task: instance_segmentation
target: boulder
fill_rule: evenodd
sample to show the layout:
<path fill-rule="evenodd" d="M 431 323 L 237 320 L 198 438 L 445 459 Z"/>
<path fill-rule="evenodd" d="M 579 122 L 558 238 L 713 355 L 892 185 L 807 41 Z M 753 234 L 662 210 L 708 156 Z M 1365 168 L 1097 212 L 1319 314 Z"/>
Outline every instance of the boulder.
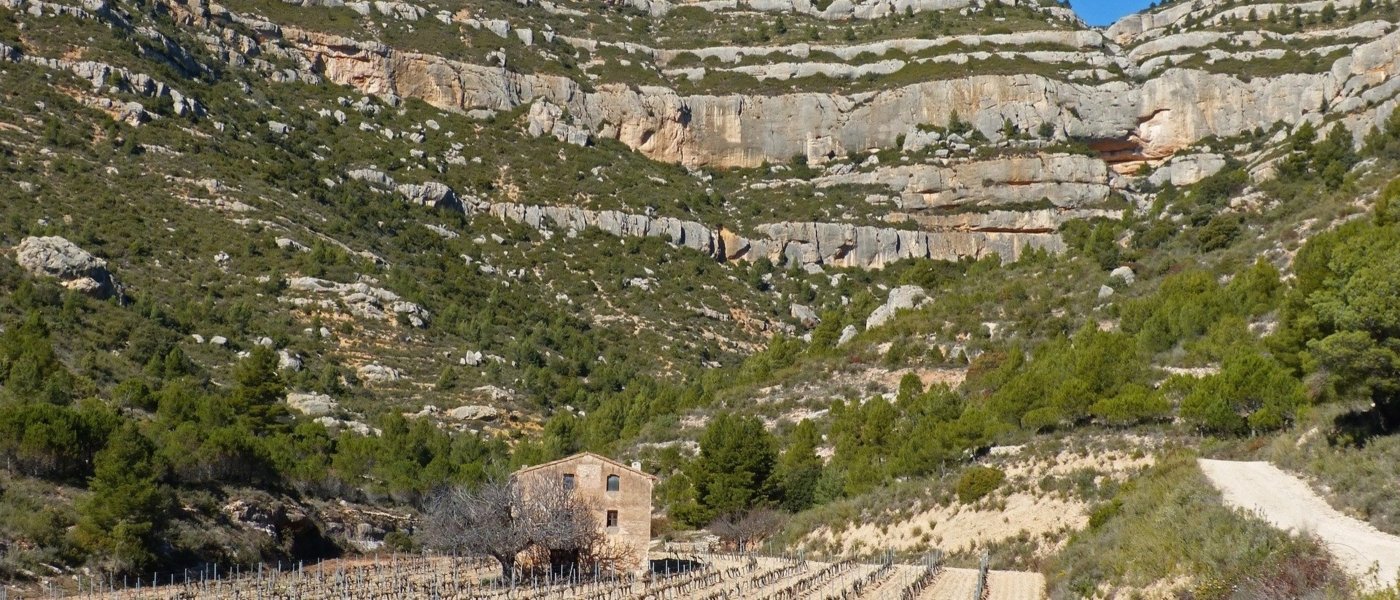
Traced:
<path fill-rule="evenodd" d="M 287 350 L 280 350 L 278 353 L 279 359 L 279 363 L 278 367 L 280 370 L 299 371 L 303 368 L 303 359 L 298 355 Z"/>
<path fill-rule="evenodd" d="M 845 344 L 858 335 L 858 329 L 853 325 L 847 325 L 841 332 L 837 342 L 837 347 Z"/>
<path fill-rule="evenodd" d="M 304 393 L 293 392 L 287 394 L 286 401 L 290 409 L 309 417 L 320 417 L 331 416 L 339 410 L 339 403 L 329 396 L 324 394 Z"/>
<path fill-rule="evenodd" d="M 346 175 L 352 179 L 362 181 L 371 185 L 386 188 L 390 187 L 394 185 L 394 181 L 391 176 L 384 172 L 373 168 L 349 170 Z"/>
<path fill-rule="evenodd" d="M 866 330 L 881 326 L 890 320 L 900 310 L 910 309 L 929 301 L 927 293 L 923 288 L 918 286 L 909 285 L 898 287 L 891 291 L 885 304 L 873 311 L 866 321 Z"/>
<path fill-rule="evenodd" d="M 116 286 L 105 261 L 95 257 L 63 237 L 27 237 L 16 248 L 16 262 L 30 274 L 37 277 L 53 277 L 59 279 L 64 287 L 100 298 L 110 297 L 115 291 Z"/>
<path fill-rule="evenodd" d="M 790 313 L 793 318 L 798 320 L 804 327 L 811 328 L 816 326 L 821 321 L 818 315 L 811 307 L 798 304 L 793 304 L 790 309 Z"/>
<path fill-rule="evenodd" d="M 357 376 L 362 382 L 379 384 L 380 383 L 388 383 L 398 381 L 401 377 L 401 373 L 396 369 L 375 363 L 371 363 L 357 368 Z"/>
<path fill-rule="evenodd" d="M 1110 278 L 1115 278 L 1120 280 L 1129 285 L 1135 284 L 1135 273 L 1129 266 L 1121 266 L 1114 269 L 1110 273 Z"/>
<path fill-rule="evenodd" d="M 399 184 L 396 189 L 409 203 L 436 208 L 448 208 L 461 210 L 461 205 L 455 192 L 447 185 L 437 182 L 426 182 L 422 184 Z"/>
<path fill-rule="evenodd" d="M 315 422 L 323 426 L 333 435 L 342 431 L 348 431 L 361 436 L 380 435 L 380 431 L 364 423 L 359 421 L 339 419 L 331 416 L 324 416 L 313 419 Z"/>
<path fill-rule="evenodd" d="M 275 498 L 262 492 L 254 492 L 249 495 L 231 500 L 220 509 L 233 522 L 245 528 L 252 529 L 269 536 L 280 537 L 316 526 L 303 510 L 292 500 Z"/>
<path fill-rule="evenodd" d="M 500 413 L 498 409 L 489 406 L 477 405 L 469 405 L 451 409 L 446 412 L 447 417 L 453 420 L 460 421 L 492 421 L 498 418 Z"/>
<path fill-rule="evenodd" d="M 717 237 L 721 246 L 720 251 L 721 257 L 725 260 L 733 260 L 741 257 L 750 250 L 750 246 L 749 241 L 736 233 L 726 228 L 721 228 Z"/>
<path fill-rule="evenodd" d="M 508 401 L 513 399 L 517 396 L 514 392 L 497 386 L 489 385 L 474 388 L 471 393 L 478 398 L 482 398 L 497 403 Z"/>
<path fill-rule="evenodd" d="M 308 252 L 312 249 L 297 241 L 289 238 L 277 238 L 275 242 L 279 249 L 290 249 L 302 252 Z"/>

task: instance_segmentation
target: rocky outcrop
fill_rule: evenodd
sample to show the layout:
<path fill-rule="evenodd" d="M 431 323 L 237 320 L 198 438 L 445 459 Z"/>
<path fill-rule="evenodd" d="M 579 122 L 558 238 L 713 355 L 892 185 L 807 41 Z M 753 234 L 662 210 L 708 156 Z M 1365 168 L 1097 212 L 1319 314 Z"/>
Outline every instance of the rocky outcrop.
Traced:
<path fill-rule="evenodd" d="M 1066 31 L 1062 30 L 1043 30 L 1004 34 L 974 34 L 928 38 L 900 38 L 863 43 L 841 45 L 800 43 L 780 46 L 719 46 L 670 50 L 638 47 L 639 51 L 654 56 L 658 63 L 665 66 L 688 54 L 700 60 L 715 59 L 725 63 L 737 63 L 748 57 L 762 57 L 778 55 L 805 60 L 814 54 L 829 54 L 849 62 L 863 55 L 882 57 L 894 51 L 907 55 L 949 47 L 968 47 L 1014 48 L 1025 45 L 1048 46 L 1060 46 L 1070 49 L 1102 47 L 1105 42 L 1103 35 L 1095 30 Z M 575 38 L 564 38 L 572 42 Z"/>
<path fill-rule="evenodd" d="M 447 410 L 445 414 L 450 419 L 458 421 L 495 421 L 500 415 L 500 411 L 494 407 L 479 405 L 467 405 Z"/>
<path fill-rule="evenodd" d="M 81 19 L 97 19 L 110 14 L 106 0 L 84 0 L 77 6 L 66 4 L 46 2 L 41 0 L 0 0 L 0 7 L 18 11 L 34 16 L 66 16 Z"/>
<path fill-rule="evenodd" d="M 303 415 L 314 418 L 319 417 L 331 416 L 338 412 L 340 407 L 337 401 L 325 394 L 303 393 L 294 392 L 287 394 L 286 401 L 289 408 Z"/>
<path fill-rule="evenodd" d="M 813 140 L 828 139 L 847 152 L 892 146 L 898 136 L 920 124 L 946 125 L 955 112 L 994 141 L 1006 121 L 1028 132 L 1048 121 L 1071 137 L 1127 140 L 1142 147 L 1139 158 L 1161 159 L 1206 136 L 1226 137 L 1279 121 L 1296 123 L 1321 110 L 1325 100 L 1340 92 L 1357 93 L 1396 72 L 1396 33 L 1359 47 L 1356 56 L 1342 60 L 1329 74 L 1291 75 L 1246 82 L 1229 75 L 1174 68 L 1138 87 L 1121 81 L 1095 85 L 1067 83 L 1036 75 L 980 76 L 920 83 L 891 90 L 850 96 L 810 93 L 769 96 L 682 96 L 667 88 L 603 86 L 593 93 L 583 92 L 575 82 L 560 77 L 516 74 L 420 54 L 396 52 L 386 47 L 302 32 L 290 39 L 332 81 L 354 85 L 365 92 L 417 97 L 447 109 L 487 108 L 504 109 L 541 99 L 559 107 L 599 137 L 613 138 L 654 159 L 693 166 L 750 167 L 766 162 L 784 162 L 793 155 L 806 152 Z"/>
<path fill-rule="evenodd" d="M 1056 233 L 1037 233 L 962 231 L 932 232 L 831 223 L 801 223 L 786 222 L 757 226 L 757 230 L 764 237 L 749 240 L 751 249 L 744 257 L 750 259 L 767 257 L 779 264 L 810 264 L 877 269 L 902 260 L 927 258 L 938 260 L 979 259 L 997 255 L 1003 262 L 1016 261 L 1030 248 L 1058 254 L 1066 249 L 1063 239 Z"/>
<path fill-rule="evenodd" d="M 102 90 L 115 85 L 132 93 L 153 98 L 166 98 L 170 100 L 172 112 L 181 116 L 202 116 L 205 111 L 199 102 L 162 82 L 142 73 L 100 62 L 90 61 L 78 61 L 62 58 L 48 58 L 28 55 L 16 48 L 0 43 L 0 60 L 27 63 L 54 70 L 66 71 L 91 83 L 94 90 Z"/>
<path fill-rule="evenodd" d="M 376 363 L 372 363 L 361 366 L 357 369 L 356 374 L 360 381 L 367 383 L 376 384 L 390 383 L 398 381 L 402 376 L 400 372 L 396 369 Z"/>
<path fill-rule="evenodd" d="M 1123 210 L 1091 209 L 1068 209 L 1048 208 L 1028 210 L 995 210 L 984 212 L 968 212 L 949 214 L 942 214 L 938 212 L 892 213 L 886 218 L 895 221 L 910 219 L 926 231 L 970 231 L 1024 233 L 1048 233 L 1058 231 L 1061 226 L 1070 221 L 1096 219 L 1122 220 Z"/>
<path fill-rule="evenodd" d="M 591 143 L 591 135 L 586 129 L 570 123 L 565 118 L 563 109 L 549 102 L 539 101 L 532 104 L 528 116 L 527 132 L 534 137 L 538 137 L 548 134 L 559 141 L 579 146 L 585 146 Z"/>
<path fill-rule="evenodd" d="M 834 223 L 781 223 L 761 225 L 756 228 L 761 237 L 747 238 L 734 233 L 717 231 L 699 222 L 610 211 L 594 211 L 576 207 L 532 206 L 509 203 L 480 203 L 476 208 L 493 216 L 539 228 L 555 227 L 568 231 L 596 228 L 616 236 L 663 237 L 674 245 L 688 248 L 725 260 L 753 260 L 767 258 L 779 264 L 818 265 L 878 269 L 901 260 L 924 258 L 940 260 L 977 259 L 995 255 L 1007 262 L 1017 260 L 1028 248 L 1060 253 L 1066 248 L 1058 233 L 1040 231 L 1028 233 L 1008 231 L 918 231 Z"/>
<path fill-rule="evenodd" d="M 394 178 L 387 173 L 374 168 L 361 168 L 348 171 L 347 176 L 352 179 L 364 182 L 381 191 L 393 190 L 403 197 L 406 202 L 427 207 L 462 210 L 462 201 L 450 187 L 438 182 L 432 182 L 396 184 Z"/>
<path fill-rule="evenodd" d="M 27 237 L 15 249 L 15 260 L 25 270 L 35 277 L 51 277 L 59 279 L 64 287 L 100 298 L 110 297 L 116 290 L 116 285 L 105 260 L 95 257 L 63 237 Z"/>
<path fill-rule="evenodd" d="M 1170 5 L 1156 10 L 1128 15 L 1111 25 L 1105 32 L 1108 38 L 1119 44 L 1128 45 L 1160 37 L 1169 27 L 1185 25 L 1189 19 L 1213 24 L 1227 16 L 1233 19 L 1246 19 L 1252 10 L 1258 19 L 1266 19 L 1275 14 L 1287 14 L 1297 10 L 1305 14 L 1319 13 L 1329 4 L 1340 11 L 1359 5 L 1363 0 L 1314 0 L 1302 2 L 1272 3 L 1248 3 L 1224 10 L 1225 4 L 1219 0 L 1199 1 Z"/>
<path fill-rule="evenodd" d="M 819 5 L 809 0 L 683 0 L 674 3 L 668 0 L 628 0 L 628 4 L 649 12 L 654 16 L 663 15 L 674 6 L 698 7 L 710 11 L 754 11 L 780 13 L 794 13 L 826 20 L 877 19 L 899 14 L 958 10 L 964 15 L 981 9 L 986 3 L 979 0 L 837 0 Z M 1007 3 L 1036 7 L 1049 19 L 1080 22 L 1073 10 L 1058 6 L 1043 6 L 1021 0 L 1008 0 Z"/>
<path fill-rule="evenodd" d="M 410 203 L 435 208 L 461 209 L 460 201 L 452 189 L 445 185 L 437 182 L 426 182 L 422 184 L 400 184 L 394 189 Z"/>
<path fill-rule="evenodd" d="M 1101 159 L 1079 155 L 1039 155 L 957 163 L 947 166 L 925 164 L 878 168 L 874 171 L 822 177 L 813 181 L 819 187 L 846 185 L 875 185 L 887 187 L 901 195 L 901 208 L 910 209 L 932 208 L 962 205 L 991 206 L 1002 204 L 1022 204 L 1048 200 L 1057 206 L 1071 208 L 1091 205 L 1105 201 L 1110 191 L 1108 168 Z"/>
<path fill-rule="evenodd" d="M 334 298 L 317 301 L 307 298 L 291 298 L 286 301 L 298 306 L 314 305 L 327 310 L 338 310 L 342 305 L 353 315 L 361 318 L 388 321 L 392 322 L 402 319 L 414 327 L 424 327 L 429 316 L 428 311 L 417 304 L 404 300 L 394 292 L 362 282 L 347 284 L 309 277 L 294 277 L 287 281 L 288 291 L 329 296 Z"/>
<path fill-rule="evenodd" d="M 1358 138 L 1380 123 L 1375 108 L 1393 99 L 1400 87 L 1396 75 L 1400 73 L 1400 32 L 1393 32 L 1370 42 L 1356 45 L 1349 55 L 1336 61 L 1328 72 L 1313 74 L 1291 74 L 1245 81 L 1233 75 L 1186 69 L 1170 69 L 1142 84 L 1138 112 L 1139 124 L 1132 134 L 1141 158 L 1164 159 L 1200 140 L 1211 136 L 1228 137 L 1259 128 L 1268 129 L 1277 123 L 1298 124 L 1306 121 L 1319 122 L 1328 114 L 1352 114 L 1344 122 Z"/>
<path fill-rule="evenodd" d="M 836 223 L 778 223 L 757 226 L 758 237 L 746 237 L 734 231 L 684 219 L 568 206 L 545 206 L 489 201 L 447 190 L 450 194 L 463 199 L 462 208 L 473 214 L 487 215 L 538 229 L 574 232 L 594 228 L 618 237 L 658 237 L 675 246 L 694 250 L 723 261 L 770 259 L 778 264 L 821 265 L 878 269 L 896 261 L 920 258 L 943 260 L 978 259 L 997 254 L 1004 261 L 1016 261 L 1028 248 L 1057 253 L 1066 249 L 1063 241 L 1048 223 L 1058 223 L 1050 212 L 1025 218 L 1036 222 L 1026 230 L 1017 229 L 1018 220 L 1010 213 L 969 214 L 964 220 L 923 231 Z M 334 294 L 359 317 L 386 318 L 385 306 L 393 313 L 426 318 L 391 292 L 363 284 L 343 284 L 305 277 L 289 280 L 289 290 Z M 898 206 L 910 211 L 929 207 L 928 202 L 918 195 Z M 1061 218 L 1084 215 L 1109 216 L 1116 213 L 1101 211 L 1060 211 Z M 368 181 L 380 181 L 380 172 L 361 169 L 350 176 Z M 989 214 L 993 220 L 980 227 L 971 225 Z M 1016 177 L 1011 169 L 1009 182 Z"/>
<path fill-rule="evenodd" d="M 302 507 L 292 500 L 285 498 L 279 499 L 262 492 L 245 492 L 241 497 L 232 499 L 221 508 L 221 512 L 234 524 L 274 537 L 295 537 L 302 530 L 316 527 Z"/>
<path fill-rule="evenodd" d="M 995 140 L 1007 120 L 1027 131 L 1046 121 L 1056 122 L 1068 134 L 1085 137 L 1119 137 L 1133 128 L 1134 97 L 1127 83 L 1089 85 L 1065 83 L 1037 75 L 985 76 L 926 82 L 883 92 L 850 96 L 810 93 L 769 96 L 682 96 L 667 88 L 602 85 L 590 94 L 573 81 L 559 76 L 520 74 L 419 53 L 397 51 L 387 46 L 283 27 L 283 38 L 327 79 L 371 94 L 418 98 L 450 111 L 477 108 L 505 110 L 542 99 L 564 110 L 579 124 L 603 138 L 613 138 L 654 159 L 692 166 L 751 167 L 767 162 L 783 162 L 806 149 L 810 138 L 831 137 L 849 150 L 890 147 L 901 133 L 920 124 L 946 125 L 955 113 Z"/>
<path fill-rule="evenodd" d="M 475 205 L 477 210 L 502 219 L 522 223 L 537 229 L 553 227 L 567 231 L 579 231 L 589 228 L 596 228 L 610 234 L 622 237 L 663 237 L 676 246 L 689 248 L 707 254 L 716 254 L 715 233 L 705 224 L 668 217 L 654 217 L 611 210 L 596 211 L 574 207 L 550 206 L 534 206 L 511 203 L 482 203 Z"/>
<path fill-rule="evenodd" d="M 1149 175 L 1148 181 L 1157 187 L 1169 184 L 1179 187 L 1187 186 L 1195 183 L 1222 170 L 1227 164 L 1226 158 L 1220 154 L 1204 154 L 1177 155 Z"/>

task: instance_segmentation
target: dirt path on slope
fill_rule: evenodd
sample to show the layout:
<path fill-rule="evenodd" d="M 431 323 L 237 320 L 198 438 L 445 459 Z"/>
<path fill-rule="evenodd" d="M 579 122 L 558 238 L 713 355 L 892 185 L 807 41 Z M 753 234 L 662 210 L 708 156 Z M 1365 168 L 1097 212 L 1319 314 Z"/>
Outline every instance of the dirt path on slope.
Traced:
<path fill-rule="evenodd" d="M 1280 529 L 1311 533 L 1319 537 L 1349 574 L 1362 579 L 1370 588 L 1395 586 L 1400 568 L 1400 537 L 1380 532 L 1369 524 L 1347 516 L 1334 509 L 1302 480 L 1266 462 L 1237 462 L 1200 459 L 1199 463 L 1203 472 L 1220 491 L 1227 505 L 1254 512 Z"/>

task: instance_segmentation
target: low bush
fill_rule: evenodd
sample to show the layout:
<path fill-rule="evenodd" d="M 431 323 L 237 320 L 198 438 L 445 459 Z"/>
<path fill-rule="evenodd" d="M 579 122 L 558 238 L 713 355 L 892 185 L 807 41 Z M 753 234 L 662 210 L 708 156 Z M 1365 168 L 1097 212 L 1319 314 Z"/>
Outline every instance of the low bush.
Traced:
<path fill-rule="evenodd" d="M 980 466 L 973 466 L 964 471 L 954 488 L 959 501 L 965 504 L 969 504 L 987 496 L 997 489 L 1005 479 L 1005 473 L 998 469 Z"/>

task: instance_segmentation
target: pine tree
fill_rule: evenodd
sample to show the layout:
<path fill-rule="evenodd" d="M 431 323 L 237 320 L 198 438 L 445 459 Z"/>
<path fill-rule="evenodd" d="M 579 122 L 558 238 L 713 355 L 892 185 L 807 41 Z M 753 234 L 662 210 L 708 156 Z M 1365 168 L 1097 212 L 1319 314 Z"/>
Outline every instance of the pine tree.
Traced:
<path fill-rule="evenodd" d="M 261 433 L 276 426 L 287 414 L 285 407 L 280 402 L 285 392 L 285 386 L 278 372 L 278 358 L 275 352 L 265 347 L 259 346 L 254 348 L 248 356 L 237 364 L 234 371 L 235 384 L 232 394 L 231 402 L 237 414 L 243 415 L 254 432 Z"/>
<path fill-rule="evenodd" d="M 1339 15 L 1334 3 L 1328 2 L 1323 8 L 1320 14 L 1321 20 L 1324 23 L 1332 23 L 1336 21 Z"/>
<path fill-rule="evenodd" d="M 719 515 L 766 505 L 773 495 L 771 478 L 777 457 L 776 444 L 773 437 L 756 417 L 745 417 L 722 413 L 708 425 L 700 440 L 700 454 L 691 466 L 690 475 L 695 485 L 696 495 L 701 511 L 696 516 L 702 522 L 707 522 Z"/>
<path fill-rule="evenodd" d="M 809 508 L 817 502 L 817 487 L 822 475 L 824 465 L 822 459 L 815 453 L 821 442 L 821 437 L 814 423 L 808 419 L 803 419 L 793 431 L 787 449 L 780 458 L 777 468 L 777 477 L 782 494 L 782 507 L 791 512 L 797 512 Z"/>
<path fill-rule="evenodd" d="M 159 483 L 161 469 L 156 459 L 154 445 L 131 424 L 112 435 L 107 445 L 95 458 L 93 476 L 89 482 L 89 496 L 78 503 L 79 521 L 74 535 L 79 545 L 99 557 L 105 570 L 116 573 L 140 571 L 150 566 L 155 560 L 154 547 L 159 540 L 171 509 L 169 493 Z"/>

